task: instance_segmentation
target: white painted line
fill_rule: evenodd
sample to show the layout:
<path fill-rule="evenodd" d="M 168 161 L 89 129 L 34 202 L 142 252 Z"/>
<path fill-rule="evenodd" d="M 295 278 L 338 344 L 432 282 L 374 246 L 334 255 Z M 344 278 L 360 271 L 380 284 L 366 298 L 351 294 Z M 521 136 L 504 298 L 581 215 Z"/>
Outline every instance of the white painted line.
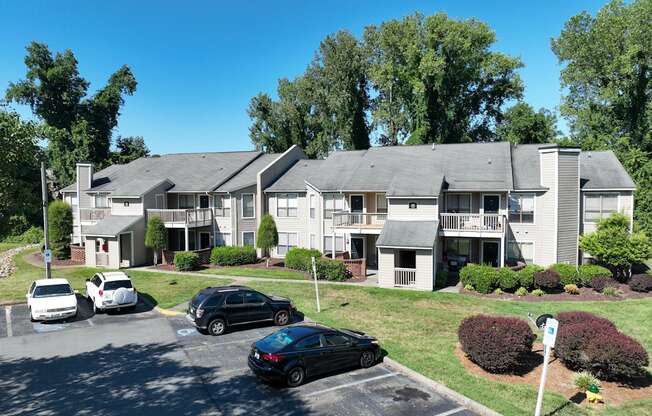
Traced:
<path fill-rule="evenodd" d="M 449 416 L 464 410 L 466 409 L 463 407 L 459 407 L 440 413 L 434 416 Z"/>
<path fill-rule="evenodd" d="M 12 308 L 11 306 L 7 306 L 5 307 L 6 319 L 6 328 L 7 337 L 12 337 L 13 335 L 12 322 L 11 312 Z"/>
<path fill-rule="evenodd" d="M 242 368 L 238 368 L 226 370 L 216 370 L 216 374 L 214 377 L 216 378 L 222 375 L 224 375 L 237 372 L 244 372 L 248 370 L 250 368 L 246 367 L 240 367 Z"/>
<path fill-rule="evenodd" d="M 94 324 L 92 320 L 90 319 L 87 320 L 87 321 L 90 327 L 94 327 Z"/>
<path fill-rule="evenodd" d="M 321 390 L 310 393 L 304 396 L 309 397 L 321 394 L 332 391 L 334 391 L 353 386 L 390 377 L 398 375 L 396 373 L 389 373 L 391 374 L 386 374 L 366 379 L 348 383 L 341 385 Z"/>
<path fill-rule="evenodd" d="M 225 345 L 230 345 L 237 344 L 248 343 L 252 341 L 260 339 L 260 336 L 255 338 L 249 338 L 241 340 L 235 341 L 231 341 L 216 343 L 204 343 L 200 345 L 184 346 L 184 349 L 189 350 L 218 347 Z"/>

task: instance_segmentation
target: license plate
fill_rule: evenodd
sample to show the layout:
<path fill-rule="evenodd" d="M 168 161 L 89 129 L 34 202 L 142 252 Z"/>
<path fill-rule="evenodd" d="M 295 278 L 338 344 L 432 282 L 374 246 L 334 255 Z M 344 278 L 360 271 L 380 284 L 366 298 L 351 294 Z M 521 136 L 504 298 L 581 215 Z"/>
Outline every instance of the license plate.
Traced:
<path fill-rule="evenodd" d="M 256 352 L 255 351 L 254 356 L 256 359 L 260 359 L 260 356 L 258 352 Z"/>

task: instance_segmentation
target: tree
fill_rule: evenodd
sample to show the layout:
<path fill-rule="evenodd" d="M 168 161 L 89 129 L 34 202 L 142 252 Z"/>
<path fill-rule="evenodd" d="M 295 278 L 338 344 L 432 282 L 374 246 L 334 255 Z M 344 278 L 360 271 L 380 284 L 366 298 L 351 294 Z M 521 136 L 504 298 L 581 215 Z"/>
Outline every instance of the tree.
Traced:
<path fill-rule="evenodd" d="M 580 236 L 580 249 L 587 252 L 611 269 L 614 275 L 626 280 L 629 274 L 629 270 L 633 264 L 642 263 L 652 255 L 652 245 L 643 231 L 631 233 L 629 220 L 623 213 L 613 213 L 612 215 L 600 221 L 595 232 Z"/>
<path fill-rule="evenodd" d="M 269 213 L 262 216 L 258 230 L 256 242 L 256 247 L 262 250 L 267 256 L 266 263 L 266 267 L 269 267 L 269 250 L 278 245 L 278 234 L 275 222 L 273 218 Z"/>
<path fill-rule="evenodd" d="M 142 157 L 149 157 L 150 152 L 142 136 L 137 136 L 135 137 L 118 137 L 116 141 L 116 151 L 112 152 L 110 160 L 111 164 L 125 164 Z"/>
<path fill-rule="evenodd" d="M 552 49 L 563 66 L 561 73 L 561 84 L 565 91 L 560 110 L 562 115 L 568 119 L 572 138 L 585 150 L 597 150 L 610 149 L 614 151 L 636 181 L 638 189 L 635 198 L 635 218 L 649 234 L 652 230 L 652 198 L 649 194 L 652 185 L 649 160 L 652 153 L 652 24 L 652 0 L 639 0 L 627 3 L 616 0 L 607 4 L 594 17 L 586 12 L 580 13 L 567 21 L 559 37 L 552 40 Z M 629 161 L 630 156 L 637 160 Z"/>
<path fill-rule="evenodd" d="M 30 106 L 34 114 L 45 123 L 48 128 L 44 130 L 48 143 L 48 158 L 59 186 L 74 181 L 75 161 L 84 160 L 100 165 L 109 157 L 112 130 L 117 126 L 120 109 L 124 103 L 124 96 L 134 94 L 137 83 L 129 67 L 125 65 L 110 76 L 107 84 L 91 96 L 87 98 L 87 91 L 90 84 L 78 72 L 78 63 L 72 51 L 68 50 L 53 55 L 46 44 L 32 42 L 27 48 L 27 55 L 25 59 L 27 70 L 26 78 L 16 83 L 10 83 L 6 93 L 7 100 Z"/>
<path fill-rule="evenodd" d="M 365 29 L 364 40 L 370 56 L 370 79 L 376 94 L 372 104 L 374 124 L 380 127 L 380 144 L 395 145 L 407 140 L 411 143 L 438 143 L 479 141 L 493 139 L 493 125 L 501 120 L 502 114 L 501 108 L 505 101 L 522 97 L 523 85 L 516 71 L 522 64 L 520 60 L 491 50 L 496 39 L 493 31 L 485 24 L 473 19 L 460 21 L 448 18 L 447 14 L 439 13 L 426 17 L 418 13 L 399 20 L 384 22 L 379 27 L 370 26 Z"/>
<path fill-rule="evenodd" d="M 30 224 L 38 224 L 40 220 L 41 206 L 40 177 L 39 163 L 43 157 L 43 153 L 38 145 L 38 129 L 35 123 L 22 121 L 17 113 L 0 110 L 0 147 L 2 151 L 2 157 L 0 157 L 0 237 L 11 235 L 17 235 L 28 229 Z"/>
<path fill-rule="evenodd" d="M 145 245 L 153 250 L 153 262 L 156 267 L 158 263 L 158 251 L 167 247 L 167 231 L 161 218 L 153 216 L 148 220 L 145 238 Z"/>
<path fill-rule="evenodd" d="M 70 257 L 70 247 L 71 237 L 73 230 L 73 223 L 72 210 L 70 205 L 64 201 L 60 200 L 55 200 L 50 203 L 48 209 L 48 221 L 49 243 L 53 256 L 58 259 L 66 259 Z"/>
<path fill-rule="evenodd" d="M 556 118 L 554 114 L 543 108 L 536 112 L 529 104 L 523 102 L 519 102 L 505 111 L 502 119 L 496 128 L 496 135 L 498 140 L 503 140 L 515 144 L 529 144 L 550 143 L 556 140 L 559 133 L 556 128 Z"/>

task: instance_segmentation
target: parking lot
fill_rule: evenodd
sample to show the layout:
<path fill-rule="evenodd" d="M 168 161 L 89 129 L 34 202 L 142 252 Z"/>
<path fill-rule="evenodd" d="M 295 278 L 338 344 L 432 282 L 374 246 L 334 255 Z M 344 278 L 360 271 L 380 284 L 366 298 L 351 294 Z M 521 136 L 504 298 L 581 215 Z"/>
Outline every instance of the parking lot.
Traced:
<path fill-rule="evenodd" d="M 247 357 L 252 342 L 277 329 L 272 326 L 251 326 L 230 332 L 220 337 L 199 334 L 184 317 L 165 317 L 141 303 L 135 312 L 93 315 L 86 309 L 77 319 L 67 322 L 42 324 L 29 322 L 26 306 L 19 305 L 3 310 L 6 319 L 0 319 L 0 395 L 0 415 L 70 415 L 75 414 L 116 415 L 120 414 L 195 415 L 397 415 L 461 416 L 474 414 L 459 404 L 444 398 L 431 389 L 381 363 L 369 369 L 356 369 L 308 381 L 305 385 L 292 389 L 259 381 L 247 368 Z"/>

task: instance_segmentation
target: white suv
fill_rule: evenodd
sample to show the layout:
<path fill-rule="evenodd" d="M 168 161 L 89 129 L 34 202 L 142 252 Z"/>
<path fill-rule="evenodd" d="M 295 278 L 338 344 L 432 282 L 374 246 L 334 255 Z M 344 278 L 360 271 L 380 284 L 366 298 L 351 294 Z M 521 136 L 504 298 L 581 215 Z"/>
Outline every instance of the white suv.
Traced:
<path fill-rule="evenodd" d="M 66 279 L 55 278 L 38 280 L 32 283 L 26 295 L 31 321 L 42 321 L 63 319 L 76 316 L 77 314 L 77 299 L 74 291 Z"/>
<path fill-rule="evenodd" d="M 134 308 L 138 301 L 138 296 L 135 288 L 134 288 L 130 279 L 124 272 L 107 272 L 105 273 L 96 273 L 92 279 L 86 279 L 86 298 L 92 303 L 94 314 L 108 309 L 117 309 Z"/>

